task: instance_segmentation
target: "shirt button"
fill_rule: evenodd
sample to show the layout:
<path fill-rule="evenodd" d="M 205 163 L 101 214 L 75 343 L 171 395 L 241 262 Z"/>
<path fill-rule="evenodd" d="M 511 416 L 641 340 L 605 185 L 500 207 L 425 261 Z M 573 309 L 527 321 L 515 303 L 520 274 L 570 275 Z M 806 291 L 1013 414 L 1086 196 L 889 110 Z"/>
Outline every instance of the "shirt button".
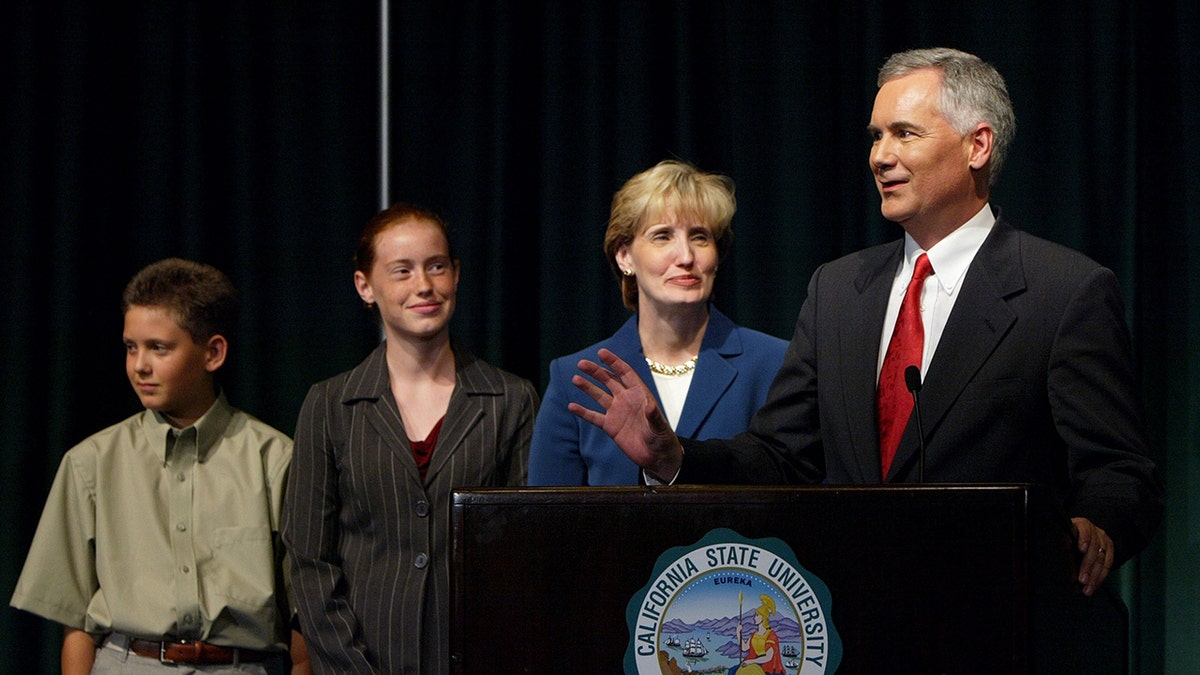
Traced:
<path fill-rule="evenodd" d="M 186 574 L 190 572 L 190 567 L 186 565 L 185 565 L 181 567 L 181 571 Z"/>
<path fill-rule="evenodd" d="M 429 506 L 427 502 L 423 500 L 416 501 L 416 512 L 419 517 L 426 517 L 429 512 Z"/>
<path fill-rule="evenodd" d="M 176 474 L 176 476 L 177 480 L 181 482 L 185 481 L 186 477 L 184 473 L 180 472 Z"/>
<path fill-rule="evenodd" d="M 424 569 L 428 564 L 428 557 L 425 553 L 421 553 L 416 556 L 414 562 L 414 566 L 419 569 Z"/>
<path fill-rule="evenodd" d="M 176 530 L 180 532 L 184 532 L 188 529 L 184 523 L 178 523 L 176 526 Z"/>

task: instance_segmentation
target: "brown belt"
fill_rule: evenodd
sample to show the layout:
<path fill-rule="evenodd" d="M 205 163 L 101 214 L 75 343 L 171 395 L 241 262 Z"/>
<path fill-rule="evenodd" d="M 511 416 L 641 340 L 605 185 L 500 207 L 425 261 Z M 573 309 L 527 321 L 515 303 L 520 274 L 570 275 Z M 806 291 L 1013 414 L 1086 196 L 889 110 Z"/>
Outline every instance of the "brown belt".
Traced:
<path fill-rule="evenodd" d="M 163 663 L 218 664 L 229 664 L 237 662 L 262 662 L 273 654 L 266 651 L 226 647 L 199 641 L 154 641 L 138 639 L 129 639 L 128 650 L 140 656 L 159 659 Z"/>

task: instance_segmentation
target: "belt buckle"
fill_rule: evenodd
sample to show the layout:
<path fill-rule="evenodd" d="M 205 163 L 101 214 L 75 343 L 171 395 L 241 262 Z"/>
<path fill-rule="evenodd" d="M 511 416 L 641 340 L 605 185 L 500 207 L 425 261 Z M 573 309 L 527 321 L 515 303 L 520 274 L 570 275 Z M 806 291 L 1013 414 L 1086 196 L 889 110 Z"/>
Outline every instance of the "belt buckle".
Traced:
<path fill-rule="evenodd" d="M 161 664 L 168 665 L 175 665 L 183 662 L 169 658 L 168 658 L 167 653 L 168 645 L 187 645 L 192 643 L 192 641 L 186 640 L 181 640 L 174 642 L 160 641 L 159 659 Z"/>

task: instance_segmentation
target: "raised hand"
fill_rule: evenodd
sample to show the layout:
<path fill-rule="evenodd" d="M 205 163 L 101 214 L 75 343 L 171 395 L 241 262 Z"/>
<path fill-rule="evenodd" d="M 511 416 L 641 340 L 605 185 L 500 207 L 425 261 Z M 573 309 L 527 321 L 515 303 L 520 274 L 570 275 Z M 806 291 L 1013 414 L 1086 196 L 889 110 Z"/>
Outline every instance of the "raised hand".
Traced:
<path fill-rule="evenodd" d="M 603 430 L 633 462 L 644 469 L 650 477 L 662 483 L 670 483 L 675 479 L 682 464 L 683 449 L 649 389 L 629 365 L 606 348 L 598 352 L 599 358 L 608 368 L 588 360 L 581 360 L 578 365 L 581 372 L 593 378 L 595 382 L 581 375 L 575 375 L 572 379 L 573 384 L 599 404 L 603 412 L 594 411 L 574 403 L 567 404 L 570 412 Z"/>

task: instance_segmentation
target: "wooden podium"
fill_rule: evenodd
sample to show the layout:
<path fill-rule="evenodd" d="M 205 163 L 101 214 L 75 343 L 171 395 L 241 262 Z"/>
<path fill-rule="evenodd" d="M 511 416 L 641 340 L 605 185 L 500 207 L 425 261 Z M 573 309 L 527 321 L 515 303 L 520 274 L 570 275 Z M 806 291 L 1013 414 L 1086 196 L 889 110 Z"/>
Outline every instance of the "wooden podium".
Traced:
<path fill-rule="evenodd" d="M 1027 485 L 860 487 L 678 487 L 477 489 L 456 491 L 452 507 L 451 595 L 451 648 L 455 673 L 624 673 L 632 636 L 626 613 L 630 600 L 648 584 L 659 556 L 673 547 L 691 546 L 715 528 L 727 528 L 751 539 L 776 538 L 788 544 L 801 566 L 826 584 L 832 602 L 828 613 L 842 644 L 839 673 L 1125 673 L 1127 666 L 1127 612 L 1118 597 L 1107 587 L 1088 599 L 1075 581 L 1076 562 L 1069 522 L 1048 490 Z"/>

